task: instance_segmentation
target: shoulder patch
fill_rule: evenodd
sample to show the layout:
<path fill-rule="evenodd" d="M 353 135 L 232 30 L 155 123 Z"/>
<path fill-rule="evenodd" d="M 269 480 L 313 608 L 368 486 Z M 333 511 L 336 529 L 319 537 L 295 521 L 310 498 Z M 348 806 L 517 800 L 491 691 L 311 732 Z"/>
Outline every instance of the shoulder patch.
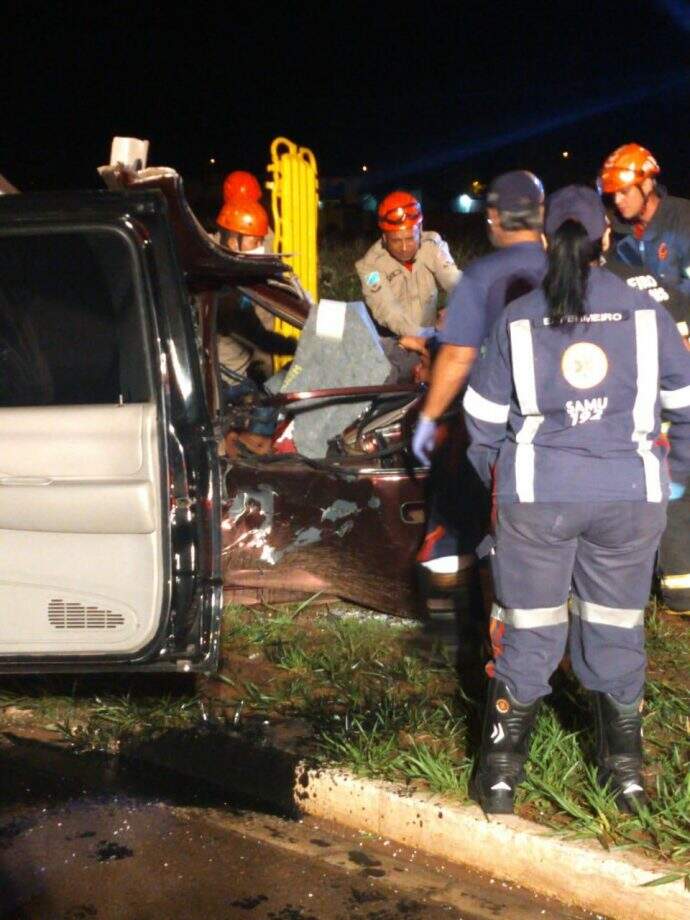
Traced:
<path fill-rule="evenodd" d="M 372 271 L 367 275 L 366 280 L 367 284 L 372 287 L 379 284 L 381 279 L 379 271 Z"/>

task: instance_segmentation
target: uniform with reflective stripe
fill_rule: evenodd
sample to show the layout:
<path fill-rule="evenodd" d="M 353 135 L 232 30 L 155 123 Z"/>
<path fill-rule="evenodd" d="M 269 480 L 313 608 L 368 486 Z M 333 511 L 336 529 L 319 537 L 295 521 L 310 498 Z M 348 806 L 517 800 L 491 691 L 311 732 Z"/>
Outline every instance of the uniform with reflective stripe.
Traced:
<path fill-rule="evenodd" d="M 685 481 L 690 473 L 690 356 L 676 327 L 665 308 L 604 269 L 593 268 L 589 279 L 586 317 L 555 329 L 545 322 L 546 301 L 540 288 L 513 302 L 496 323 L 485 353 L 476 363 L 464 402 L 467 426 L 472 440 L 469 457 L 485 483 L 490 484 L 492 467 L 496 466 L 498 502 L 565 501 L 662 501 L 667 493 L 666 448 L 658 443 L 662 412 L 673 424 L 672 448 L 669 460 L 673 480 Z"/>
<path fill-rule="evenodd" d="M 674 480 L 684 481 L 690 472 L 690 355 L 670 315 L 658 302 L 601 268 L 592 268 L 588 284 L 585 314 L 555 328 L 549 323 L 542 289 L 512 302 L 496 324 L 484 355 L 476 363 L 464 402 L 466 424 L 471 440 L 469 458 L 487 486 L 494 477 L 497 508 L 496 544 L 492 562 L 496 600 L 494 611 L 494 672 L 524 704 L 550 692 L 549 679 L 568 643 L 574 672 L 586 688 L 611 695 L 624 704 L 641 695 L 645 670 L 643 612 L 648 598 L 655 554 L 666 520 L 666 448 L 659 440 L 662 412 L 672 423 L 671 471 Z"/>

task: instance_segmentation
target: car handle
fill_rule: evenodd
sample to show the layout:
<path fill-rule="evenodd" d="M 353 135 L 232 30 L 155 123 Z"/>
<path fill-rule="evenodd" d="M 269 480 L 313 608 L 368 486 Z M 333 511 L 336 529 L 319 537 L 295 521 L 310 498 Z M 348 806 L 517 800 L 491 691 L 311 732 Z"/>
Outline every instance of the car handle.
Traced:
<path fill-rule="evenodd" d="M 5 486 L 47 486 L 53 483 L 53 479 L 46 477 L 36 477 L 29 476 L 25 477 L 6 477 L 0 478 L 0 485 Z"/>

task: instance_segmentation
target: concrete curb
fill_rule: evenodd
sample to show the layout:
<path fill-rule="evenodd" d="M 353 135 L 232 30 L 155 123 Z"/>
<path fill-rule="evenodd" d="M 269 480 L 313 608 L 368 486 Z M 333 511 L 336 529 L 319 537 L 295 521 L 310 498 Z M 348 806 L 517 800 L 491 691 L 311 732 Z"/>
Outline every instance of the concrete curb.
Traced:
<path fill-rule="evenodd" d="M 433 794 L 411 793 L 391 783 L 360 778 L 338 769 L 310 769 L 298 755 L 301 744 L 282 746 L 269 736 L 261 740 L 249 739 L 238 733 L 212 729 L 202 732 L 171 730 L 152 740 L 130 742 L 121 749 L 122 758 L 148 767 L 156 766 L 227 791 L 286 814 L 304 813 L 323 819 L 328 818 L 356 830 L 368 831 L 433 856 L 462 864 L 553 898 L 619 920 L 689 920 L 690 897 L 681 880 L 648 889 L 639 886 L 673 872 L 673 867 L 627 852 L 623 855 L 596 844 L 565 840 L 547 829 L 515 816 L 487 818 L 476 805 L 459 806 Z M 29 732 L 35 741 L 65 750 L 65 741 L 46 732 Z M 25 735 L 15 728 L 10 734 Z"/>
<path fill-rule="evenodd" d="M 457 806 L 432 795 L 416 793 L 411 797 L 388 783 L 358 778 L 339 770 L 311 770 L 303 767 L 297 778 L 295 794 L 301 810 L 316 817 L 326 818 L 391 839 L 434 856 L 466 865 L 568 903 L 620 920 L 687 920 L 690 916 L 690 894 L 679 881 L 652 888 L 640 888 L 642 884 L 671 873 L 673 869 L 630 853 L 623 856 L 591 844 L 565 840 L 546 829 L 516 816 L 487 818 L 477 806 Z"/>

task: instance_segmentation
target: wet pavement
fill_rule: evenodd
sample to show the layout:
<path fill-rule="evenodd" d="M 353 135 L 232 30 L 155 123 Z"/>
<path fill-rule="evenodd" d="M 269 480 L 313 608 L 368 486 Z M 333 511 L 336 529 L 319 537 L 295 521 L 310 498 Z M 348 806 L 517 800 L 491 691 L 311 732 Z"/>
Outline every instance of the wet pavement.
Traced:
<path fill-rule="evenodd" d="M 431 920 L 446 918 L 457 920 L 582 920 L 596 915 L 565 908 L 511 885 L 429 859 L 397 844 L 309 819 L 286 818 L 253 810 L 246 803 L 215 800 L 208 790 L 182 778 L 151 768 L 140 771 L 99 755 L 73 755 L 31 740 L 0 735 L 0 918 L 11 920 L 138 920 L 241 918 L 245 920 Z"/>

